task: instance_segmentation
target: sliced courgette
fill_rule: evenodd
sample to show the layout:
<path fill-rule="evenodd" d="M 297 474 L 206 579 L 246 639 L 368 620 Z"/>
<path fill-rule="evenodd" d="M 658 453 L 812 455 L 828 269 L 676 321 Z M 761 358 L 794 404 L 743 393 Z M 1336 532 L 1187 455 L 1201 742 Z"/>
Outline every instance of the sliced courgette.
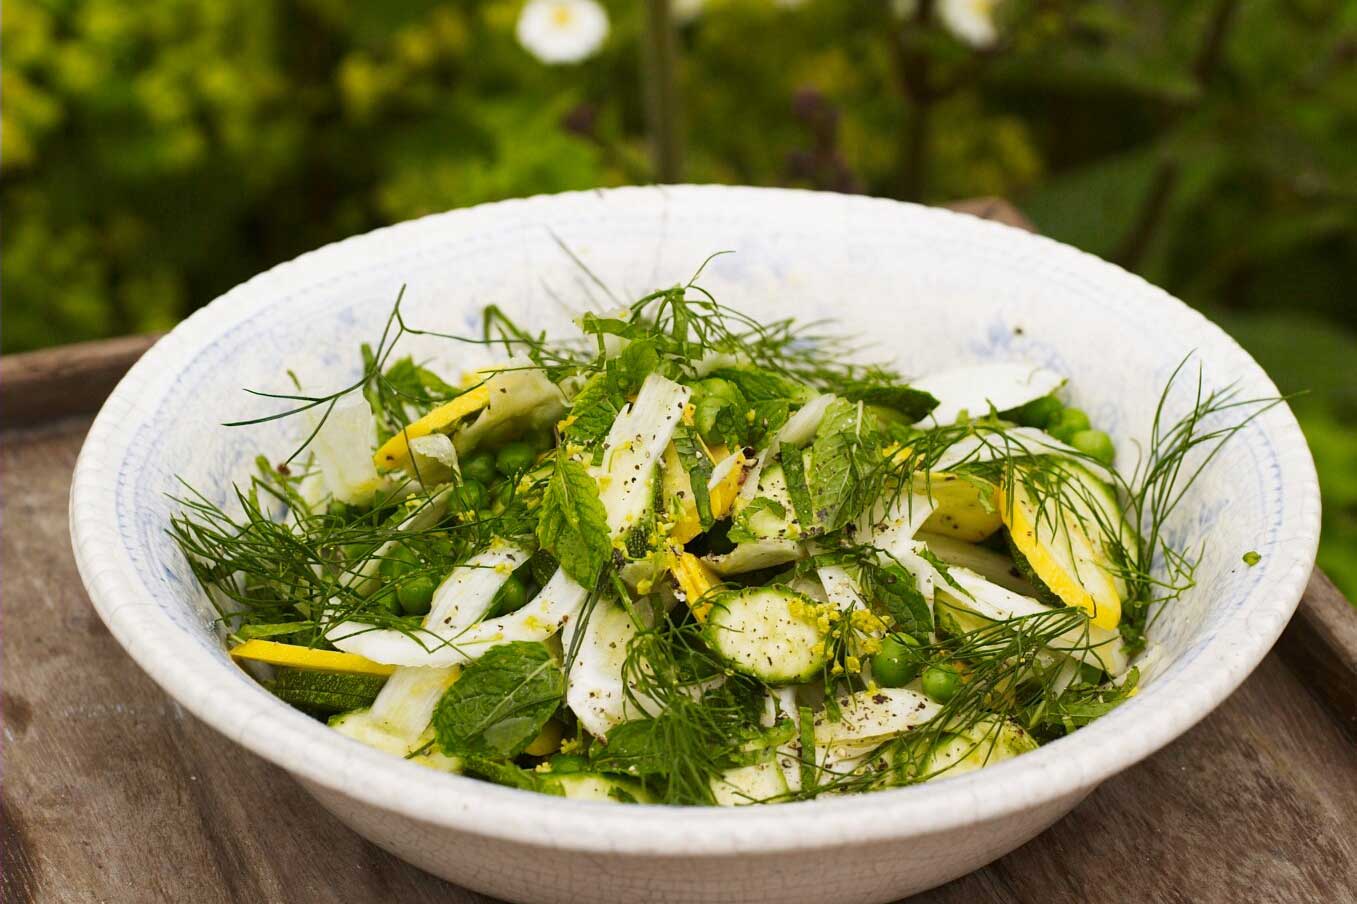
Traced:
<path fill-rule="evenodd" d="M 820 625 L 815 614 L 817 603 L 808 597 L 782 586 L 747 588 L 725 592 L 713 598 L 704 627 L 704 637 L 708 645 L 734 669 L 772 684 L 794 684 L 810 680 L 826 666 L 830 657 L 828 632 Z"/>
<path fill-rule="evenodd" d="M 387 679 L 379 676 L 330 673 L 284 667 L 277 669 L 270 690 L 281 699 L 290 704 L 318 714 L 334 714 L 371 705 Z"/>
<path fill-rule="evenodd" d="M 317 671 L 359 675 L 390 676 L 395 670 L 394 666 L 376 662 L 358 654 L 317 649 L 296 645 L 256 639 L 247 641 L 230 649 L 230 654 L 233 658 L 262 662 L 270 665 Z"/>
<path fill-rule="evenodd" d="M 932 778 L 945 778 L 957 776 L 983 768 L 1037 749 L 1038 744 L 1021 726 L 1010 720 L 985 719 L 961 733 L 947 733 L 935 743 L 925 762 L 923 773 Z"/>
<path fill-rule="evenodd" d="M 567 799 L 611 802 L 640 803 L 654 802 L 653 796 L 638 782 L 623 778 L 592 773 L 567 773 L 552 779 Z"/>
<path fill-rule="evenodd" d="M 986 539 L 1001 528 L 1002 522 L 995 498 L 996 487 L 990 482 L 978 477 L 947 472 L 939 472 L 926 475 L 917 475 L 914 480 L 914 492 L 928 497 L 935 507 L 923 525 L 922 530 L 961 541 L 973 543 Z"/>
<path fill-rule="evenodd" d="M 1068 481 L 1046 472 L 1038 479 L 1033 469 L 1023 467 L 1014 469 L 1013 479 L 1000 486 L 999 510 L 1007 528 L 1015 562 L 1043 595 L 1049 594 L 1053 603 L 1078 607 L 1089 613 L 1094 625 L 1113 630 L 1121 620 L 1122 592 L 1113 576 L 1118 566 L 1105 547 L 1090 538 L 1085 519 L 1079 517 L 1079 506 L 1065 488 Z"/>
<path fill-rule="evenodd" d="M 718 806 L 741 806 L 767 802 L 786 795 L 789 790 L 787 781 L 782 769 L 774 758 L 757 763 L 730 769 L 711 781 L 711 790 Z"/>

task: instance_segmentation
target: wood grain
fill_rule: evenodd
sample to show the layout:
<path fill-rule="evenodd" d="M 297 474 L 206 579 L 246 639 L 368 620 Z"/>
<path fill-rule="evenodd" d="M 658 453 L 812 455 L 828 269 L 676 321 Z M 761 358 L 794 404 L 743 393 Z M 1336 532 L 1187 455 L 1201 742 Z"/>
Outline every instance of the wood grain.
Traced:
<path fill-rule="evenodd" d="M 6 529 L 0 537 L 0 590 L 3 594 L 4 855 L 0 901 L 19 902 L 233 901 L 482 902 L 486 899 L 426 875 L 363 841 L 314 803 L 285 773 L 230 743 L 184 712 L 138 671 L 103 627 L 84 596 L 69 548 L 65 511 L 70 475 L 87 422 L 75 418 L 37 430 L 7 433 L 0 448 L 0 497 Z M 1053 829 L 992 865 L 916 899 L 934 904 L 1108 902 L 1352 901 L 1357 884 L 1357 747 L 1325 703 L 1305 690 L 1306 675 L 1275 654 L 1219 710 L 1164 751 L 1106 783 Z"/>
<path fill-rule="evenodd" d="M 1307 689 L 1333 711 L 1351 740 L 1357 743 L 1357 611 L 1325 574 L 1317 569 L 1312 575 L 1297 612 L 1277 646 L 1288 664 L 1302 677 Z"/>
<path fill-rule="evenodd" d="M 61 346 L 0 358 L 0 427 L 6 428 L 31 425 L 77 414 L 93 414 L 132 364 L 159 338 L 157 333 Z"/>
<path fill-rule="evenodd" d="M 283 772 L 230 743 L 179 709 L 122 652 L 89 606 L 70 554 L 65 512 L 70 476 L 88 418 L 64 416 L 93 411 L 119 376 L 155 338 L 136 337 L 0 359 L 0 422 L 29 426 L 5 432 L 0 447 L 0 586 L 4 648 L 0 701 L 5 769 L 0 794 L 0 902 L 332 902 L 489 902 L 408 866 L 356 836 L 317 805 Z M 1054 828 L 992 865 L 915 899 L 932 904 L 1124 902 L 1357 902 L 1357 615 L 1327 579 L 1317 572 L 1276 653 L 1216 712 L 1156 756 L 1107 782 Z M 1006 202 L 984 199 L 957 206 L 966 212 L 1030 229 L 1030 224 Z"/>

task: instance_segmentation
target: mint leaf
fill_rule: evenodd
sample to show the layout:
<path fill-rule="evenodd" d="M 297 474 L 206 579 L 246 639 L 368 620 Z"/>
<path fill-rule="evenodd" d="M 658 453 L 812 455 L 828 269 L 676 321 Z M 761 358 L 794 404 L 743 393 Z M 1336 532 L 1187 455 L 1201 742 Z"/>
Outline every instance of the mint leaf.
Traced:
<path fill-rule="evenodd" d="M 520 767 L 514 764 L 480 756 L 470 756 L 464 760 L 463 769 L 466 774 L 498 784 L 519 789 L 560 796 L 564 793 L 557 778 L 549 773 L 540 773 Z"/>
<path fill-rule="evenodd" d="M 568 439 L 588 444 L 604 439 L 621 409 L 626 405 L 628 396 L 637 391 L 648 375 L 659 368 L 660 359 L 654 339 L 633 341 L 616 357 L 605 362 L 603 369 L 588 379 L 572 402 L 569 425 L 564 432 Z"/>
<path fill-rule="evenodd" d="M 861 411 L 858 404 L 838 398 L 828 407 L 811 446 L 811 468 L 807 476 L 819 528 L 826 532 L 837 530 L 862 512 L 881 492 L 885 480 L 880 452 L 881 442 L 875 418 L 869 412 Z"/>
<path fill-rule="evenodd" d="M 608 733 L 606 745 L 595 745 L 591 751 L 591 766 L 599 772 L 621 774 L 637 777 L 665 775 L 670 769 L 671 754 L 666 743 L 665 725 L 659 717 L 634 720 L 621 724 Z"/>
<path fill-rule="evenodd" d="M 848 400 L 889 409 L 911 423 L 922 419 L 937 406 L 938 400 L 927 392 L 907 386 L 898 374 L 879 366 L 870 366 L 851 375 L 841 374 L 827 374 L 824 389 Z"/>
<path fill-rule="evenodd" d="M 855 381 L 841 388 L 840 393 L 843 397 L 851 401 L 861 401 L 866 404 L 887 408 L 899 414 L 910 423 L 916 422 L 927 416 L 938 404 L 938 400 L 928 392 L 900 384 L 874 384 L 864 381 Z"/>
<path fill-rule="evenodd" d="M 879 565 L 868 563 L 863 568 L 863 582 L 866 593 L 892 618 L 894 630 L 909 634 L 926 643 L 933 628 L 932 613 L 913 575 L 897 564 Z"/>
<path fill-rule="evenodd" d="M 708 485 L 712 474 L 712 465 L 695 432 L 692 428 L 680 425 L 674 435 L 673 442 L 681 465 L 689 476 L 701 526 L 704 531 L 712 526 L 714 519 L 711 508 Z"/>
<path fill-rule="evenodd" d="M 559 562 L 569 576 L 585 587 L 594 587 L 612 552 L 611 535 L 596 483 L 582 464 L 572 460 L 561 450 L 557 455 L 552 473 L 543 496 L 537 531 L 538 540 Z"/>
<path fill-rule="evenodd" d="M 798 521 L 804 534 L 814 533 L 817 527 L 816 510 L 814 506 L 805 471 L 804 454 L 801 449 L 783 446 L 779 453 L 779 459 L 782 466 L 789 495 Z"/>
<path fill-rule="evenodd" d="M 750 404 L 750 409 L 754 412 L 752 441 L 756 444 L 763 438 L 779 430 L 788 419 L 792 407 L 803 403 L 815 395 L 808 387 L 775 371 L 752 366 L 717 369 L 707 376 L 725 380 L 737 387 Z"/>
<path fill-rule="evenodd" d="M 439 746 L 448 755 L 517 756 L 537 735 L 559 706 L 564 690 L 564 674 L 546 647 L 542 643 L 520 641 L 495 646 L 467 667 L 438 703 L 433 716 L 433 724 Z"/>

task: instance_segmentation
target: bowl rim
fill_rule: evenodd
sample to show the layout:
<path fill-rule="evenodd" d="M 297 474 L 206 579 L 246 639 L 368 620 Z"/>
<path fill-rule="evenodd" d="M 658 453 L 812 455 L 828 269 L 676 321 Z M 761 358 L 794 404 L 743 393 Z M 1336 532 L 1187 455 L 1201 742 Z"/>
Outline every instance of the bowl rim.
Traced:
<path fill-rule="evenodd" d="M 716 195 L 750 204 L 811 203 L 842 206 L 861 216 L 912 216 L 939 228 L 967 231 L 994 246 L 1053 259 L 1094 279 L 1135 293 L 1154 313 L 1193 331 L 1256 389 L 1277 394 L 1271 380 L 1237 343 L 1198 312 L 1132 273 L 1052 239 L 954 211 L 883 199 L 802 190 L 703 185 L 631 187 L 533 196 L 434 214 L 332 243 L 254 276 L 189 316 L 151 348 L 127 373 L 96 416 L 76 463 L 68 512 L 77 567 L 97 612 L 126 652 L 166 693 L 227 738 L 287 770 L 307 784 L 433 825 L 502 840 L 582 852 L 632 854 L 658 857 L 731 856 L 895 840 L 986 822 L 1064 799 L 1072 801 L 1172 741 L 1218 706 L 1262 660 L 1294 611 L 1312 570 L 1319 537 L 1320 493 L 1311 455 L 1289 406 L 1276 406 L 1268 430 L 1288 495 L 1297 499 L 1299 530 L 1283 538 L 1249 597 L 1264 593 L 1280 617 L 1259 628 L 1244 625 L 1248 612 L 1243 606 L 1216 627 L 1204 649 L 1176 680 L 1177 693 L 1157 710 L 1143 710 L 1134 732 L 1124 732 L 1116 713 L 1025 756 L 958 778 L 855 796 L 749 808 L 626 806 L 560 799 L 430 770 L 354 742 L 275 699 L 256 684 L 214 681 L 229 660 L 212 656 L 181 634 L 140 592 L 111 517 L 117 506 L 112 475 L 125 452 L 138 401 L 148 388 L 174 374 L 168 367 L 207 344 L 251 305 L 264 305 L 281 284 L 306 284 L 335 265 L 446 224 L 490 216 L 523 215 L 560 204 L 652 202 L 655 193 L 699 202 Z"/>

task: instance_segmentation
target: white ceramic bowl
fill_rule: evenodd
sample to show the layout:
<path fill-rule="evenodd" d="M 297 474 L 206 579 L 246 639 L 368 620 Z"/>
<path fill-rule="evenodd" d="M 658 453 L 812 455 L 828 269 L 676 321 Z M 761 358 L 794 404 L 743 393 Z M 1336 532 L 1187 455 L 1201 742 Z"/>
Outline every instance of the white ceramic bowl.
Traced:
<path fill-rule="evenodd" d="M 357 344 L 375 336 L 401 284 L 407 284 L 405 312 L 412 323 L 450 331 L 474 331 L 481 306 L 496 302 L 534 329 L 561 329 L 585 298 L 603 295 L 561 251 L 552 234 L 568 244 L 621 299 L 686 279 L 712 251 L 735 250 L 709 264 L 702 281 L 721 301 L 761 317 L 819 318 L 874 341 L 875 353 L 913 375 L 958 362 L 1021 357 L 1069 375 L 1072 398 L 1117 439 L 1121 462 L 1134 461 L 1162 385 L 1178 362 L 1193 352 L 1210 386 L 1237 380 L 1246 396 L 1272 396 L 1276 389 L 1257 365 L 1219 329 L 1165 293 L 1107 263 L 1043 238 L 954 213 L 880 200 L 792 191 L 715 187 L 653 187 L 538 197 L 436 215 L 334 244 L 256 277 L 189 318 L 151 350 L 118 386 L 91 429 L 76 470 L 70 509 L 75 554 L 94 605 L 123 647 L 172 697 L 225 736 L 290 771 L 324 805 L 360 833 L 393 853 L 458 884 L 511 900 L 542 902 L 883 902 L 949 880 L 1004 854 L 1053 823 L 1105 779 L 1165 745 L 1216 707 L 1261 660 L 1292 613 L 1314 562 L 1320 501 L 1311 457 L 1291 412 L 1281 405 L 1249 425 L 1209 466 L 1172 524 L 1172 538 L 1188 548 L 1207 541 L 1197 586 L 1167 613 L 1152 632 L 1155 666 L 1141 693 L 1107 717 L 1038 751 L 971 775 L 866 796 L 733 810 L 608 805 L 539 796 L 428 770 L 366 748 L 282 704 L 230 662 L 185 563 L 165 533 L 178 474 L 220 500 L 259 450 L 281 458 L 298 439 L 295 421 L 228 430 L 221 422 L 274 409 L 240 388 L 287 389 L 283 368 L 294 367 L 313 388 L 334 389 L 358 373 Z M 455 373 L 485 357 L 449 358 L 447 343 L 411 345 L 441 358 Z M 1249 549 L 1262 554 L 1255 568 L 1240 561 Z"/>

